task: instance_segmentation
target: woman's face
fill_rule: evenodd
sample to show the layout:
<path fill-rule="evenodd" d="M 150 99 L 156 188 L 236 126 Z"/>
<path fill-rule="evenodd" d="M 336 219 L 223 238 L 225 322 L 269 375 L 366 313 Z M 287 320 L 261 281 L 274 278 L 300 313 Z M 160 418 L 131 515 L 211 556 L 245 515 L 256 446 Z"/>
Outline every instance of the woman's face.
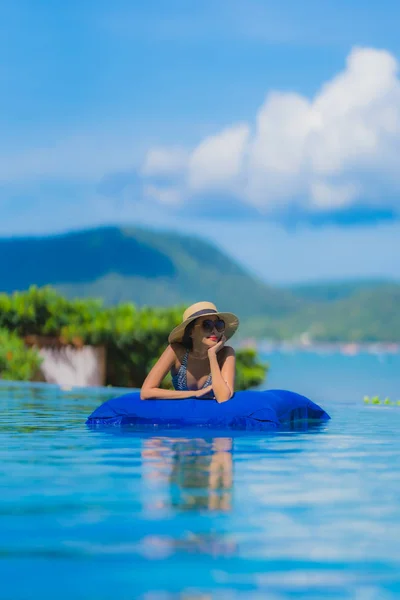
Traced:
<path fill-rule="evenodd" d="M 198 345 L 201 343 L 209 347 L 216 345 L 221 339 L 225 331 L 225 324 L 223 320 L 217 317 L 205 317 L 197 320 L 193 329 L 192 336 L 194 345 Z"/>

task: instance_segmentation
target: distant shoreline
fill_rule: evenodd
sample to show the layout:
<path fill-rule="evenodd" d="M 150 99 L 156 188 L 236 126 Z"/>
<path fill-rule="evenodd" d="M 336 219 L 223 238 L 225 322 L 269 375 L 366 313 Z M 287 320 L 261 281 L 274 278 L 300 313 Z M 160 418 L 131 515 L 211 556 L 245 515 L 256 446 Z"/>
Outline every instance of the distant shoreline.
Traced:
<path fill-rule="evenodd" d="M 282 352 L 288 353 L 297 352 L 324 354 L 341 354 L 347 356 L 354 356 L 360 354 L 382 355 L 385 354 L 400 354 L 400 343 L 386 342 L 304 342 L 264 340 L 258 340 L 252 338 L 240 341 L 239 347 L 242 348 L 250 347 L 257 348 L 257 351 L 265 353 Z"/>

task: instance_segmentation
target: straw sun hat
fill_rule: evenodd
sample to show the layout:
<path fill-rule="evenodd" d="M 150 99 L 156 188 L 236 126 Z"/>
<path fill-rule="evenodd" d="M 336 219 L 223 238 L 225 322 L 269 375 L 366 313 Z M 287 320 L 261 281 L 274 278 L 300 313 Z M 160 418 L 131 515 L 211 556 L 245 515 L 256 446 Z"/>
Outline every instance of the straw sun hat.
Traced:
<path fill-rule="evenodd" d="M 169 336 L 168 340 L 169 344 L 174 343 L 181 342 L 183 337 L 186 326 L 193 321 L 200 317 L 214 317 L 216 316 L 225 321 L 225 329 L 224 334 L 227 340 L 234 335 L 239 325 L 239 320 L 237 316 L 232 313 L 226 312 L 219 312 L 214 304 L 210 302 L 199 302 L 190 306 L 183 314 L 182 323 L 173 329 Z"/>

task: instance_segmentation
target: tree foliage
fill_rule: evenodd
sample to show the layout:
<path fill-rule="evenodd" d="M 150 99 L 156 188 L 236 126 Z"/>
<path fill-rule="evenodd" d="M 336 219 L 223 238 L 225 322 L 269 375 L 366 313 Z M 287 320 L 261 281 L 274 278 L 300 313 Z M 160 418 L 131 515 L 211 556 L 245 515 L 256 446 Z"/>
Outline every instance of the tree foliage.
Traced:
<path fill-rule="evenodd" d="M 6 329 L 0 329 L 0 379 L 19 381 L 33 380 L 38 371 L 41 363 L 41 359 L 37 351 L 32 348 L 27 348 L 23 341 L 16 334 L 11 332 Z"/>

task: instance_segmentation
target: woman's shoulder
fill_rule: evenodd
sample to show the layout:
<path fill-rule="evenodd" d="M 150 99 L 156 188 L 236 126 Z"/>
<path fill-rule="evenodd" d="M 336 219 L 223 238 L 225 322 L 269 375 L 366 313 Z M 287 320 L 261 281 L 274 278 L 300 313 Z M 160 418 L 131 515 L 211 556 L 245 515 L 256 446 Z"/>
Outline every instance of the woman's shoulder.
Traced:
<path fill-rule="evenodd" d="M 228 345 L 225 345 L 225 347 L 230 354 L 235 354 L 235 351 L 233 347 Z"/>
<path fill-rule="evenodd" d="M 171 351 L 175 356 L 175 358 L 181 362 L 183 358 L 187 351 L 180 343 L 173 343 L 168 347 L 172 350 Z"/>
<path fill-rule="evenodd" d="M 228 356 L 231 355 L 235 355 L 235 351 L 234 348 L 228 345 L 224 345 L 224 347 L 220 350 L 225 353 L 224 354 Z"/>
<path fill-rule="evenodd" d="M 235 356 L 235 352 L 234 348 L 230 346 L 224 345 L 224 346 L 218 353 L 219 358 L 220 356 L 220 360 L 225 361 L 228 357 L 233 356 Z"/>

